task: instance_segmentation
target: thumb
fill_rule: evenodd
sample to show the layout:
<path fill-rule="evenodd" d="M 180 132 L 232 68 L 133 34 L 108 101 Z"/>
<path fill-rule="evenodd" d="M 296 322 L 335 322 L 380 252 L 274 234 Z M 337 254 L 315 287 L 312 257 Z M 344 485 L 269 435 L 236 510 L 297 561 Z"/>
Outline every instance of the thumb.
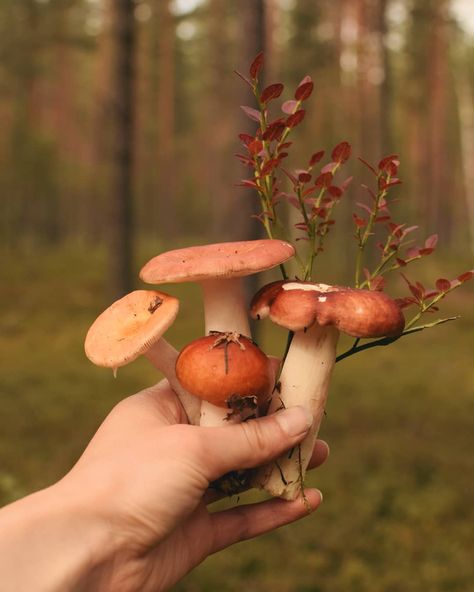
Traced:
<path fill-rule="evenodd" d="M 234 470 L 251 468 L 264 464 L 277 457 L 300 442 L 308 432 L 312 424 L 313 420 L 311 413 L 303 407 L 297 406 L 277 412 L 273 415 L 223 427 L 200 428 L 201 450 L 204 454 L 203 465 L 203 471 L 209 481 L 216 479 L 225 473 Z"/>

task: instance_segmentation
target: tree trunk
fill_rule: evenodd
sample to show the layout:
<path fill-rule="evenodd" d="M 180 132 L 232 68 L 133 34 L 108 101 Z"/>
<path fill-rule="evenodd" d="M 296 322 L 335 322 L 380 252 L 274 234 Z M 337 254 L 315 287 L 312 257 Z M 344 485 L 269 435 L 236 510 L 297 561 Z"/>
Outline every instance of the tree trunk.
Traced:
<path fill-rule="evenodd" d="M 134 69 L 133 65 L 135 38 L 133 6 L 133 0 L 111 0 L 111 28 L 113 48 L 112 67 L 112 87 L 110 95 L 110 122 L 112 134 L 111 151 L 111 167 L 109 203 L 110 253 L 110 286 L 114 296 L 118 297 L 131 290 L 132 282 L 133 201 L 133 154 L 134 124 L 133 103 Z"/>
<path fill-rule="evenodd" d="M 157 112 L 158 128 L 157 162 L 158 168 L 158 186 L 156 198 L 159 204 L 158 215 L 162 218 L 157 222 L 160 233 L 166 238 L 174 236 L 177 228 L 176 211 L 176 193 L 175 140 L 175 62 L 174 58 L 175 34 L 174 16 L 171 11 L 170 0 L 158 0 L 157 4 L 160 32 L 158 44 L 158 66 L 159 72 Z"/>

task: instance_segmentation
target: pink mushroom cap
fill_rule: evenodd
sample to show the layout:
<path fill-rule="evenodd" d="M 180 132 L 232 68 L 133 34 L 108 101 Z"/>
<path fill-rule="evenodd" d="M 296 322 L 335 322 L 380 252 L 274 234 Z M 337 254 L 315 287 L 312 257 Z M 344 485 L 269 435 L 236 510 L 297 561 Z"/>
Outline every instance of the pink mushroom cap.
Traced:
<path fill-rule="evenodd" d="M 263 239 L 259 240 L 230 242 L 188 247 L 165 252 L 153 258 L 145 264 L 140 273 L 140 277 L 144 282 L 153 284 L 166 283 L 177 283 L 191 281 L 201 281 L 216 278 L 224 279 L 244 276 L 259 272 L 276 266 L 291 258 L 295 252 L 294 247 L 285 241 L 273 239 Z"/>

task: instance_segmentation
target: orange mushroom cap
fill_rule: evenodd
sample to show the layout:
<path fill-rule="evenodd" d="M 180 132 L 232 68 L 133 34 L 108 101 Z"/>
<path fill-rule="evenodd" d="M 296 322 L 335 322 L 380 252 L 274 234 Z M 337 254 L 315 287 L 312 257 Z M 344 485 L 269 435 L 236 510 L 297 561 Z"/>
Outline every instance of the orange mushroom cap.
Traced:
<path fill-rule="evenodd" d="M 116 301 L 97 318 L 89 329 L 85 341 L 85 352 L 87 356 L 94 364 L 106 367 L 117 368 L 127 364 L 146 352 L 153 344 L 157 342 L 174 321 L 179 309 L 179 300 L 163 292 L 147 290 L 137 290 Z"/>
<path fill-rule="evenodd" d="M 203 337 L 193 341 L 182 350 L 176 363 L 176 374 L 179 381 L 186 390 L 196 396 L 217 406 L 225 407 L 228 400 L 234 395 L 242 397 L 256 396 L 259 404 L 268 396 L 271 380 L 271 368 L 269 359 L 253 342 L 243 336 L 238 336 L 238 341 L 222 342 L 218 344 L 220 334 Z"/>

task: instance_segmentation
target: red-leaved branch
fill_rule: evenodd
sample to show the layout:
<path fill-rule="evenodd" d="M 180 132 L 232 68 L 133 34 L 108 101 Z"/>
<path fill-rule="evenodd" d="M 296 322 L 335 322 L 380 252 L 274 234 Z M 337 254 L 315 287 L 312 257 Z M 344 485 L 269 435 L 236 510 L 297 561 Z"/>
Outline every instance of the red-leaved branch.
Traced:
<path fill-rule="evenodd" d="M 257 107 L 241 106 L 242 110 L 256 125 L 255 134 L 238 134 L 244 150 L 235 156 L 251 171 L 239 184 L 256 191 L 260 204 L 260 211 L 256 216 L 263 225 L 269 238 L 278 237 L 304 244 L 304 248 L 299 249 L 296 257 L 300 270 L 301 280 L 312 281 L 316 257 L 324 251 L 326 237 L 336 223 L 335 212 L 337 206 L 352 181 L 352 177 L 342 176 L 341 171 L 351 156 L 351 145 L 344 140 L 333 148 L 328 162 L 324 162 L 325 150 L 319 150 L 311 154 L 304 168 L 289 170 L 283 166 L 293 146 L 292 131 L 303 122 L 306 113 L 303 105 L 312 94 L 314 85 L 310 77 L 306 75 L 296 88 L 292 98 L 281 102 L 277 116 L 272 115 L 276 100 L 280 98 L 284 90 L 283 83 L 274 83 L 261 89 L 259 78 L 264 64 L 264 56 L 260 52 L 251 64 L 248 75 L 236 72 L 252 90 Z M 401 308 L 415 307 L 417 311 L 406 323 L 405 329 L 400 337 L 378 339 L 360 344 L 358 338 L 349 350 L 339 356 L 338 361 L 363 350 L 380 345 L 387 345 L 403 336 L 453 320 L 458 317 L 440 318 L 426 324 L 416 325 L 423 315 L 438 311 L 438 303 L 448 294 L 474 277 L 474 270 L 466 271 L 453 280 L 437 279 L 433 289 L 427 289 L 418 281 L 412 282 L 406 276 L 406 266 L 434 252 L 438 239 L 435 233 L 416 245 L 413 237 L 417 227 L 392 219 L 392 189 L 401 183 L 398 174 L 400 163 L 397 155 L 393 154 L 385 157 L 375 166 L 359 158 L 374 177 L 372 186 L 363 185 L 368 195 L 368 200 L 356 202 L 357 210 L 353 215 L 357 248 L 354 278 L 354 287 L 384 291 L 386 274 L 403 269 L 403 276 L 410 294 L 396 300 Z M 296 210 L 296 222 L 289 224 L 287 215 L 281 215 L 283 201 Z M 281 265 L 283 277 L 288 277 L 285 268 Z M 366 260 L 375 261 L 370 268 Z"/>

